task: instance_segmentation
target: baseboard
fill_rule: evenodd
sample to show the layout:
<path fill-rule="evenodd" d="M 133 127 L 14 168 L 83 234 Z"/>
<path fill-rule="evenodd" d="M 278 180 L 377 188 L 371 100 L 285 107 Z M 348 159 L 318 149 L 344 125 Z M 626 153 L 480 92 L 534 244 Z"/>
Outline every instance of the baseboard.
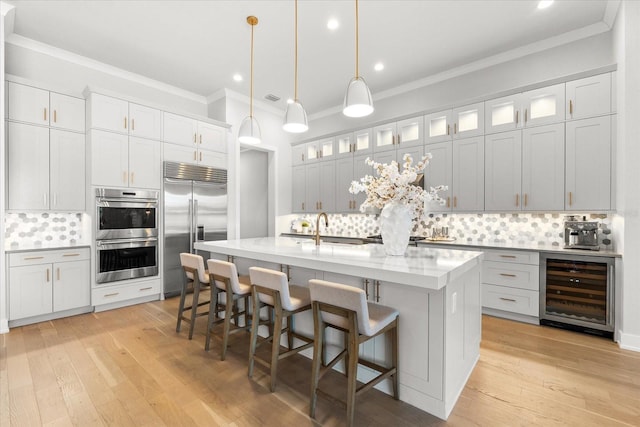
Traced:
<path fill-rule="evenodd" d="M 501 310 L 484 307 L 483 306 L 482 311 L 483 314 L 495 317 L 503 318 L 507 319 L 536 325 L 540 324 L 538 317 L 509 312 Z"/>
<path fill-rule="evenodd" d="M 620 332 L 620 337 L 619 344 L 620 348 L 633 351 L 640 352 L 640 335 L 636 335 L 624 333 L 625 332 Z"/>
<path fill-rule="evenodd" d="M 8 333 L 9 332 L 8 319 L 0 319 L 0 334 Z"/>

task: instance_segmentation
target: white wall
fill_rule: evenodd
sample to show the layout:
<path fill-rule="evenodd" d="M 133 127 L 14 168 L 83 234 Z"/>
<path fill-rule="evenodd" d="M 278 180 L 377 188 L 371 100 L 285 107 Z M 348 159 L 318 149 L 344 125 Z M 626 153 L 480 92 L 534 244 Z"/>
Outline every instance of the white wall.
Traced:
<path fill-rule="evenodd" d="M 268 181 L 268 153 L 262 151 L 247 149 L 240 152 L 240 162 L 238 170 L 240 183 L 239 187 L 240 205 L 240 238 L 261 237 L 268 237 L 268 198 L 269 194 Z"/>
<path fill-rule="evenodd" d="M 41 84 L 51 89 L 74 95 L 80 95 L 87 86 L 105 89 L 131 97 L 147 101 L 154 106 L 163 106 L 172 111 L 187 113 L 203 116 L 207 115 L 207 107 L 205 97 L 200 97 L 185 91 L 174 91 L 168 86 L 143 77 L 94 62 L 80 56 L 35 43 L 28 44 L 29 48 L 10 43 L 12 39 L 18 36 L 9 35 L 6 45 L 6 73 L 25 78 Z M 64 55 L 62 59 L 51 55 L 53 54 Z"/>
<path fill-rule="evenodd" d="M 411 115 L 416 113 L 444 109 L 491 95 L 499 95 L 504 92 L 574 74 L 615 64 L 615 60 L 612 50 L 612 36 L 610 31 L 602 34 L 523 57 L 474 72 L 415 89 L 408 92 L 378 100 L 373 92 L 375 112 L 370 116 L 359 119 L 346 118 L 341 112 L 328 116 L 311 120 L 309 132 L 298 137 L 295 141 L 303 141 L 319 136 L 344 130 L 363 128 L 392 118 Z"/>
<path fill-rule="evenodd" d="M 617 299 L 622 309 L 620 317 L 620 346 L 640 351 L 640 285 L 640 265 L 637 261 L 640 257 L 640 194 L 637 190 L 637 184 L 640 180 L 640 169 L 637 164 L 640 157 L 640 123 L 637 118 L 640 117 L 640 2 L 622 2 L 615 25 L 614 36 L 614 50 L 618 64 L 617 96 L 618 100 L 618 120 L 617 169 L 616 181 L 617 185 L 618 217 L 614 225 L 614 229 L 618 235 L 618 249 L 623 255 L 623 270 L 617 273 L 622 276 L 620 294 Z"/>
<path fill-rule="evenodd" d="M 4 183 L 6 178 L 5 171 L 5 124 L 4 120 L 5 114 L 5 86 L 4 82 L 5 70 L 5 28 L 6 22 L 4 13 L 0 18 L 2 24 L 0 28 L 0 78 L 2 82 L 0 89 L 0 98 L 1 102 L 0 107 L 0 136 L 0 175 L 2 184 L 0 186 L 0 225 L 2 225 L 2 232 L 0 232 L 0 333 L 4 333 L 8 332 L 8 294 L 6 284 L 5 274 L 7 270 L 5 259 L 4 242 L 5 200 L 5 187 Z M 8 13 L 14 13 L 13 10 Z"/>

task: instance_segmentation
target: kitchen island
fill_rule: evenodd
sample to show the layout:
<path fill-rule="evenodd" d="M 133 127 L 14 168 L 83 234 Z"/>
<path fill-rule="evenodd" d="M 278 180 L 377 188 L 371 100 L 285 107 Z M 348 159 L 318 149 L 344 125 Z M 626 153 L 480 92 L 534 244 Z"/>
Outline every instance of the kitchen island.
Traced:
<path fill-rule="evenodd" d="M 386 256 L 382 245 L 369 244 L 357 245 L 326 243 L 316 246 L 313 241 L 288 238 L 257 238 L 212 242 L 196 242 L 195 249 L 250 261 L 247 265 L 276 266 L 286 272 L 292 269 L 305 269 L 308 278 L 316 278 L 364 287 L 370 300 L 396 308 L 400 313 L 400 331 L 399 367 L 400 399 L 442 419 L 448 417 L 478 359 L 481 334 L 480 271 L 482 252 L 427 248 L 409 247 L 404 256 Z M 365 355 L 381 363 L 388 359 L 388 337 L 377 337 L 371 346 L 363 348 Z M 296 317 L 296 328 L 303 333 L 312 336 L 311 312 Z M 342 342 L 341 337 L 335 334 L 327 337 L 329 357 L 337 352 Z M 362 367 L 357 374 L 361 380 L 369 380 L 374 373 Z M 388 393 L 390 389 L 388 382 L 382 382 L 376 387 Z M 295 283 L 304 286 L 308 284 L 298 279 Z"/>

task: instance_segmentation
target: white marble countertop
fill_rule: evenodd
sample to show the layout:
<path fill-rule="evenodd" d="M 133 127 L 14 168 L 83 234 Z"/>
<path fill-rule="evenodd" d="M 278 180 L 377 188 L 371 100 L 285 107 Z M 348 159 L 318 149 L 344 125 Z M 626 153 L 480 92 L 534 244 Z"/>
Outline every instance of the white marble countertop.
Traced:
<path fill-rule="evenodd" d="M 12 253 L 30 251 L 51 250 L 90 247 L 91 243 L 84 241 L 58 241 L 54 242 L 40 243 L 37 244 L 32 242 L 17 244 L 5 244 L 5 253 Z"/>
<path fill-rule="evenodd" d="M 323 243 L 318 247 L 312 240 L 287 237 L 271 237 L 234 240 L 202 242 L 195 243 L 195 248 L 200 250 L 323 271 L 330 271 L 336 273 L 385 281 L 435 290 L 443 288 L 450 282 L 481 262 L 482 253 L 474 251 L 423 247 L 408 247 L 405 256 L 386 256 L 382 244 L 359 244 Z"/>

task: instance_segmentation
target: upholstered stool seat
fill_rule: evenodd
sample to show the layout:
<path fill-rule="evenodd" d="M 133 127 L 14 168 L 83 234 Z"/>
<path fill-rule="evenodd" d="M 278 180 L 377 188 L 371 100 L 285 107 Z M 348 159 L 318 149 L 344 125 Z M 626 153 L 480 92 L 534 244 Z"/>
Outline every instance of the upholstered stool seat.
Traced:
<path fill-rule="evenodd" d="M 314 316 L 314 350 L 312 368 L 310 416 L 314 418 L 318 392 L 323 392 L 319 388 L 319 379 L 341 360 L 345 359 L 345 368 L 348 382 L 346 403 L 348 426 L 353 425 L 355 412 L 355 397 L 374 386 L 383 380 L 391 377 L 394 397 L 398 400 L 398 311 L 394 308 L 367 302 L 365 290 L 342 284 L 312 279 L 309 284 Z M 359 345 L 386 332 L 391 333 L 391 368 L 374 362 L 359 357 Z M 346 348 L 325 366 L 322 356 L 324 331 L 325 327 L 332 327 L 345 333 Z M 357 368 L 359 363 L 380 373 L 367 383 L 357 388 Z"/>
<path fill-rule="evenodd" d="M 196 318 L 203 316 L 208 315 L 208 311 L 198 311 L 198 308 L 210 304 L 210 300 L 200 302 L 200 292 L 204 289 L 209 289 L 210 278 L 208 273 L 205 268 L 203 258 L 199 255 L 187 253 L 180 253 L 181 264 L 185 273 L 185 279 L 182 286 L 177 319 L 176 332 L 180 332 L 182 320 L 190 323 L 188 339 L 192 339 Z M 191 305 L 185 306 L 186 295 L 191 284 L 193 291 L 193 295 Z M 183 313 L 190 310 L 190 316 L 186 317 Z"/>
<path fill-rule="evenodd" d="M 296 333 L 294 329 L 294 315 L 301 312 L 311 309 L 309 289 L 295 285 L 289 285 L 286 274 L 279 271 L 266 269 L 258 267 L 250 267 L 250 274 L 252 289 L 253 313 L 251 331 L 251 339 L 249 357 L 249 364 L 248 375 L 252 377 L 255 361 L 269 368 L 271 377 L 270 390 L 275 391 L 278 361 L 313 346 L 313 339 Z M 260 321 L 260 309 L 265 306 L 274 314 L 265 322 L 269 325 L 270 336 L 258 343 L 258 329 L 260 324 L 266 324 Z M 256 350 L 259 345 L 270 340 L 272 344 L 271 359 L 267 361 L 256 357 Z M 288 350 L 283 353 L 280 350 L 280 340 L 283 332 L 287 334 Z M 294 348 L 293 343 L 294 337 L 301 340 L 305 343 Z M 286 329 L 282 328 L 285 318 L 287 322 Z"/>
<path fill-rule="evenodd" d="M 248 318 L 249 299 L 251 295 L 251 286 L 249 276 L 238 276 L 236 267 L 234 263 L 213 259 L 209 259 L 207 263 L 212 291 L 212 296 L 210 302 L 207 333 L 205 345 L 205 350 L 208 351 L 210 346 L 210 341 L 215 324 L 219 323 L 223 323 L 222 345 L 221 352 L 221 360 L 225 360 L 229 335 L 239 331 L 246 331 L 249 325 Z M 221 292 L 225 294 L 225 301 L 223 309 L 219 307 L 218 297 Z M 244 306 L 241 312 L 238 306 L 238 299 L 244 299 Z M 240 328 L 239 321 L 239 316 L 244 315 L 244 326 Z M 234 321 L 234 329 L 231 329 L 231 321 L 232 317 Z M 224 310 L 224 318 L 220 318 L 219 315 Z"/>

